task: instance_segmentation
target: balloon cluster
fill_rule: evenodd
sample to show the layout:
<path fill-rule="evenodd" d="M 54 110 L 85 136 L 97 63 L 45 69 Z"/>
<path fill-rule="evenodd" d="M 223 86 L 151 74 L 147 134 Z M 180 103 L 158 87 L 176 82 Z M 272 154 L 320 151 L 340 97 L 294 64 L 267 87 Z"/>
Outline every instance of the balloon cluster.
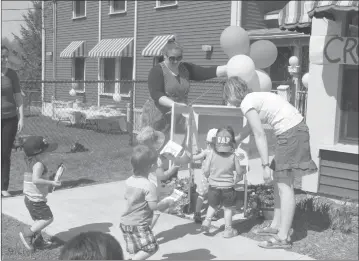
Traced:
<path fill-rule="evenodd" d="M 261 69 L 267 68 L 273 64 L 277 58 L 278 53 L 277 48 L 273 43 L 267 40 L 259 40 L 250 45 L 250 42 L 248 34 L 244 29 L 238 26 L 228 26 L 222 33 L 220 39 L 220 43 L 223 50 L 228 56 L 230 59 L 227 64 L 227 77 L 239 77 L 246 82 L 253 91 L 260 92 L 258 91 L 269 92 L 272 88 L 272 81 L 268 74 Z"/>

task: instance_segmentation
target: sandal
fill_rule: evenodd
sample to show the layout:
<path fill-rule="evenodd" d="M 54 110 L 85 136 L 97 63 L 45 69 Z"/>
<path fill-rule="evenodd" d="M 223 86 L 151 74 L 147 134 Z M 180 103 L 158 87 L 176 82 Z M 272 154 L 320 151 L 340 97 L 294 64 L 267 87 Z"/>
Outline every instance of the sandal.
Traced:
<path fill-rule="evenodd" d="M 292 247 L 292 244 L 287 240 L 281 240 L 277 235 L 273 235 L 270 239 L 259 243 L 258 246 L 263 248 L 270 249 L 288 249 Z"/>
<path fill-rule="evenodd" d="M 275 235 L 277 234 L 279 230 L 277 228 L 267 227 L 263 227 L 265 228 L 261 228 L 253 231 L 255 234 L 265 236 L 271 235 Z"/>

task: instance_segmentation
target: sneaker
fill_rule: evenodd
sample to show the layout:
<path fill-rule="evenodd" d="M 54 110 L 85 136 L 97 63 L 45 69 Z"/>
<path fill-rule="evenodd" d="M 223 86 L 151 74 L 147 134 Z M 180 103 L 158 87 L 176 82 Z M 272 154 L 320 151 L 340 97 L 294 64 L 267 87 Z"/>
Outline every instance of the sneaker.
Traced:
<path fill-rule="evenodd" d="M 33 243 L 34 235 L 30 230 L 28 227 L 27 229 L 25 229 L 21 232 L 19 234 L 21 240 L 24 245 L 28 250 L 33 251 L 34 249 Z M 27 230 L 29 231 L 24 231 Z"/>
<path fill-rule="evenodd" d="M 34 238 L 33 243 L 33 245 L 37 247 L 44 248 L 51 246 L 54 243 L 52 242 L 44 239 L 41 233 L 37 233 Z"/>
<path fill-rule="evenodd" d="M 195 212 L 194 215 L 194 219 L 195 223 L 201 224 L 202 223 L 202 219 L 201 214 L 200 212 Z"/>
<path fill-rule="evenodd" d="M 223 234 L 223 237 L 226 238 L 230 238 L 234 237 L 238 235 L 238 231 L 232 228 L 226 228 Z"/>

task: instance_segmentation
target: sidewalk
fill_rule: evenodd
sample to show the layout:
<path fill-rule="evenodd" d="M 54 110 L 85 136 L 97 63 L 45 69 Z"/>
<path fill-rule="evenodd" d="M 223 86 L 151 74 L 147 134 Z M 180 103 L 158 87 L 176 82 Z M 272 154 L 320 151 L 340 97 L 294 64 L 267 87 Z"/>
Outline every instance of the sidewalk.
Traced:
<path fill-rule="evenodd" d="M 198 232 L 199 226 L 191 221 L 167 214 L 162 214 L 154 230 L 160 244 L 160 250 L 150 260 L 208 260 L 212 259 L 243 260 L 250 260 L 261 259 L 270 260 L 274 259 L 289 260 L 308 260 L 312 258 L 284 250 L 269 250 L 258 247 L 256 241 L 243 237 L 239 236 L 229 239 L 222 238 L 220 233 L 213 237 L 206 236 Z M 119 228 L 119 220 L 125 204 L 124 199 L 124 181 L 57 191 L 49 195 L 48 199 L 54 215 L 54 223 L 44 230 L 49 235 L 58 237 L 60 239 L 66 241 L 81 232 L 93 230 L 108 232 L 115 236 L 118 239 L 125 250 L 125 244 Z M 2 199 L 2 213 L 12 217 L 26 224 L 31 224 L 32 221 L 24 205 L 23 196 L 11 198 Z"/>

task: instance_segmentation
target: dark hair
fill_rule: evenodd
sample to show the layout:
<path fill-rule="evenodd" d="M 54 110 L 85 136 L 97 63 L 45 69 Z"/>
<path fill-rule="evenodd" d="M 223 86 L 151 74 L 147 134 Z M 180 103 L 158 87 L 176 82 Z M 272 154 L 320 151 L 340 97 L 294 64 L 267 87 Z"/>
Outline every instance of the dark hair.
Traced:
<path fill-rule="evenodd" d="M 162 54 L 167 55 L 168 51 L 175 49 L 177 49 L 181 51 L 182 52 L 183 52 L 183 48 L 182 47 L 175 39 L 176 38 L 171 38 L 173 39 L 169 39 L 165 45 L 162 50 Z"/>
<path fill-rule="evenodd" d="M 64 245 L 60 253 L 59 260 L 124 260 L 123 253 L 120 243 L 111 235 L 106 233 L 96 231 L 91 231 L 87 232 L 81 233 L 70 240 Z"/>
<path fill-rule="evenodd" d="M 131 166 L 132 164 L 134 174 L 137 175 L 143 174 L 144 171 L 146 171 L 150 168 L 152 164 L 156 163 L 158 157 L 157 153 L 154 148 L 144 145 L 139 145 L 134 148 L 131 158 Z"/>
<path fill-rule="evenodd" d="M 218 139 L 219 134 L 224 131 L 228 132 L 231 136 L 231 145 L 234 147 L 236 147 L 236 143 L 237 145 L 235 138 L 235 134 L 233 128 L 230 126 L 225 126 L 227 127 L 223 127 L 219 129 L 218 130 L 216 135 L 216 139 Z M 215 145 L 214 149 L 216 153 L 220 155 L 226 154 L 228 153 L 219 152 L 216 150 L 216 146 Z"/>
<path fill-rule="evenodd" d="M 6 45 L 1 45 L 1 50 L 5 50 L 9 51 L 8 47 L 4 46 Z"/>

